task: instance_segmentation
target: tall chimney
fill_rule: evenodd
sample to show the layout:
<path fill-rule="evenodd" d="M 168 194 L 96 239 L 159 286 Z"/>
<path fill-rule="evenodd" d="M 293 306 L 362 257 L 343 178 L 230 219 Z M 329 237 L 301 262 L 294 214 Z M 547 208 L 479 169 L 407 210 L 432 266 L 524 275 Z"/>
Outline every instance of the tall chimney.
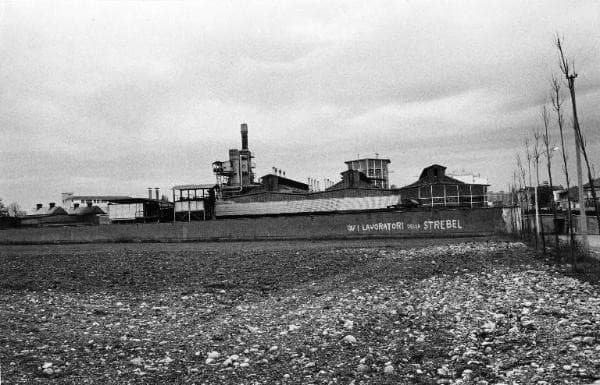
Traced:
<path fill-rule="evenodd" d="M 156 200 L 159 200 L 159 193 L 160 189 L 159 187 L 155 187 L 155 194 Z"/>
<path fill-rule="evenodd" d="M 242 150 L 248 150 L 248 128 L 246 123 L 242 123 L 244 124 L 241 124 L 241 130 L 242 146 Z"/>
<path fill-rule="evenodd" d="M 152 199 L 152 188 L 150 187 L 146 188 L 148 189 L 148 199 Z"/>

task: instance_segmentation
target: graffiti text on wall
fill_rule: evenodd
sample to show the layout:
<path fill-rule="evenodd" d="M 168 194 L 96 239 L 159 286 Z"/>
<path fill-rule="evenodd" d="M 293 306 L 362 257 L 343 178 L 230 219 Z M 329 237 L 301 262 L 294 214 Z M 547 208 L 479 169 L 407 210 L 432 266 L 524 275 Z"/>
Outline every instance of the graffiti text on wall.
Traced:
<path fill-rule="evenodd" d="M 385 232 L 409 230 L 412 231 L 425 231 L 444 230 L 463 229 L 460 220 L 454 219 L 445 219 L 443 220 L 427 220 L 420 223 L 391 222 L 366 223 L 358 224 L 348 224 L 347 227 L 348 232 Z"/>

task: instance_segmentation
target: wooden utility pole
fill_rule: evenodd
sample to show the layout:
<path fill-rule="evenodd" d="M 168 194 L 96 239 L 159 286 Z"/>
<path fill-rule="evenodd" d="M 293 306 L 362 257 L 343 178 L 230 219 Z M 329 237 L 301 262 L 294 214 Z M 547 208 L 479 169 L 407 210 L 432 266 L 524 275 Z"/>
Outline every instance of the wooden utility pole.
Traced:
<path fill-rule="evenodd" d="M 582 237 L 582 246 L 585 252 L 587 253 L 589 247 L 586 215 L 585 208 L 585 199 L 583 185 L 583 180 L 581 162 L 581 154 L 583 143 L 578 120 L 575 95 L 575 87 L 574 85 L 577 74 L 570 71 L 570 66 L 563 52 L 561 39 L 558 36 L 556 40 L 556 45 L 559 51 L 560 57 L 560 67 L 567 80 L 572 103 L 573 121 L 573 128 L 575 133 L 576 153 L 577 180 L 578 182 L 578 196 L 580 207 L 579 229 Z"/>
<path fill-rule="evenodd" d="M 577 170 L 578 192 L 578 197 L 580 205 L 580 232 L 582 236 L 582 240 L 583 248 L 587 251 L 589 246 L 588 239 L 587 220 L 585 206 L 585 197 L 583 185 L 583 180 L 581 158 L 581 151 L 582 145 L 579 133 L 579 126 L 577 114 L 575 94 L 574 83 L 577 74 L 573 74 L 567 76 L 570 93 L 571 97 L 573 114 L 573 123 L 576 139 L 576 164 Z"/>

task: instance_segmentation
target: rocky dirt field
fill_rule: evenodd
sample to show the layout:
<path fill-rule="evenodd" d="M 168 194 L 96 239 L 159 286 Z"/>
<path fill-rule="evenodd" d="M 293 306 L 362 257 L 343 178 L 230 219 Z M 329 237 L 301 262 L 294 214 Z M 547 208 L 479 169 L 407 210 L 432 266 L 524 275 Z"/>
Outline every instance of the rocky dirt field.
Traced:
<path fill-rule="evenodd" d="M 20 383 L 99 384 L 590 384 L 600 379 L 600 290 L 593 280 L 569 277 L 564 269 L 550 266 L 524 245 L 516 242 L 454 239 L 444 240 L 202 244 L 130 244 L 3 247 L 0 251 L 0 358 L 2 385 Z"/>

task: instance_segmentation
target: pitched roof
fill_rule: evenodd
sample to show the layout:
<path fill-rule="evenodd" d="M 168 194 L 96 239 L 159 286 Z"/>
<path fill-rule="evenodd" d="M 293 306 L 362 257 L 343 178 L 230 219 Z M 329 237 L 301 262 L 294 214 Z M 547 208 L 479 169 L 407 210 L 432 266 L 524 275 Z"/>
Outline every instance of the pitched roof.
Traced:
<path fill-rule="evenodd" d="M 67 211 L 61 207 L 60 206 L 48 207 L 50 206 L 46 207 L 42 207 L 36 210 L 33 214 L 27 215 L 28 216 L 43 216 L 62 215 L 67 215 Z"/>
<path fill-rule="evenodd" d="M 76 208 L 69 208 L 66 212 L 70 215 L 85 216 L 83 215 L 105 214 L 105 213 L 102 209 L 97 206 L 89 206 L 85 205 L 87 206 L 80 206 Z"/>
<path fill-rule="evenodd" d="M 267 179 L 272 178 L 277 179 L 278 183 L 279 184 L 300 189 L 308 190 L 309 187 L 308 184 L 290 179 L 276 174 L 270 173 L 265 175 L 260 179 Z"/>
<path fill-rule="evenodd" d="M 109 195 L 72 195 L 64 198 L 65 201 L 72 200 L 81 200 L 85 201 L 90 200 L 99 200 L 108 201 L 116 199 L 130 198 L 129 196 Z"/>
<path fill-rule="evenodd" d="M 445 174 L 446 167 L 442 166 L 438 164 L 433 164 L 423 169 L 418 181 L 401 188 L 408 188 L 434 184 L 450 184 L 455 185 L 459 184 L 461 185 L 465 184 L 472 185 L 483 185 L 487 186 L 489 184 L 475 183 L 466 183 L 458 179 L 450 177 Z M 430 172 L 436 169 L 441 172 Z"/>

